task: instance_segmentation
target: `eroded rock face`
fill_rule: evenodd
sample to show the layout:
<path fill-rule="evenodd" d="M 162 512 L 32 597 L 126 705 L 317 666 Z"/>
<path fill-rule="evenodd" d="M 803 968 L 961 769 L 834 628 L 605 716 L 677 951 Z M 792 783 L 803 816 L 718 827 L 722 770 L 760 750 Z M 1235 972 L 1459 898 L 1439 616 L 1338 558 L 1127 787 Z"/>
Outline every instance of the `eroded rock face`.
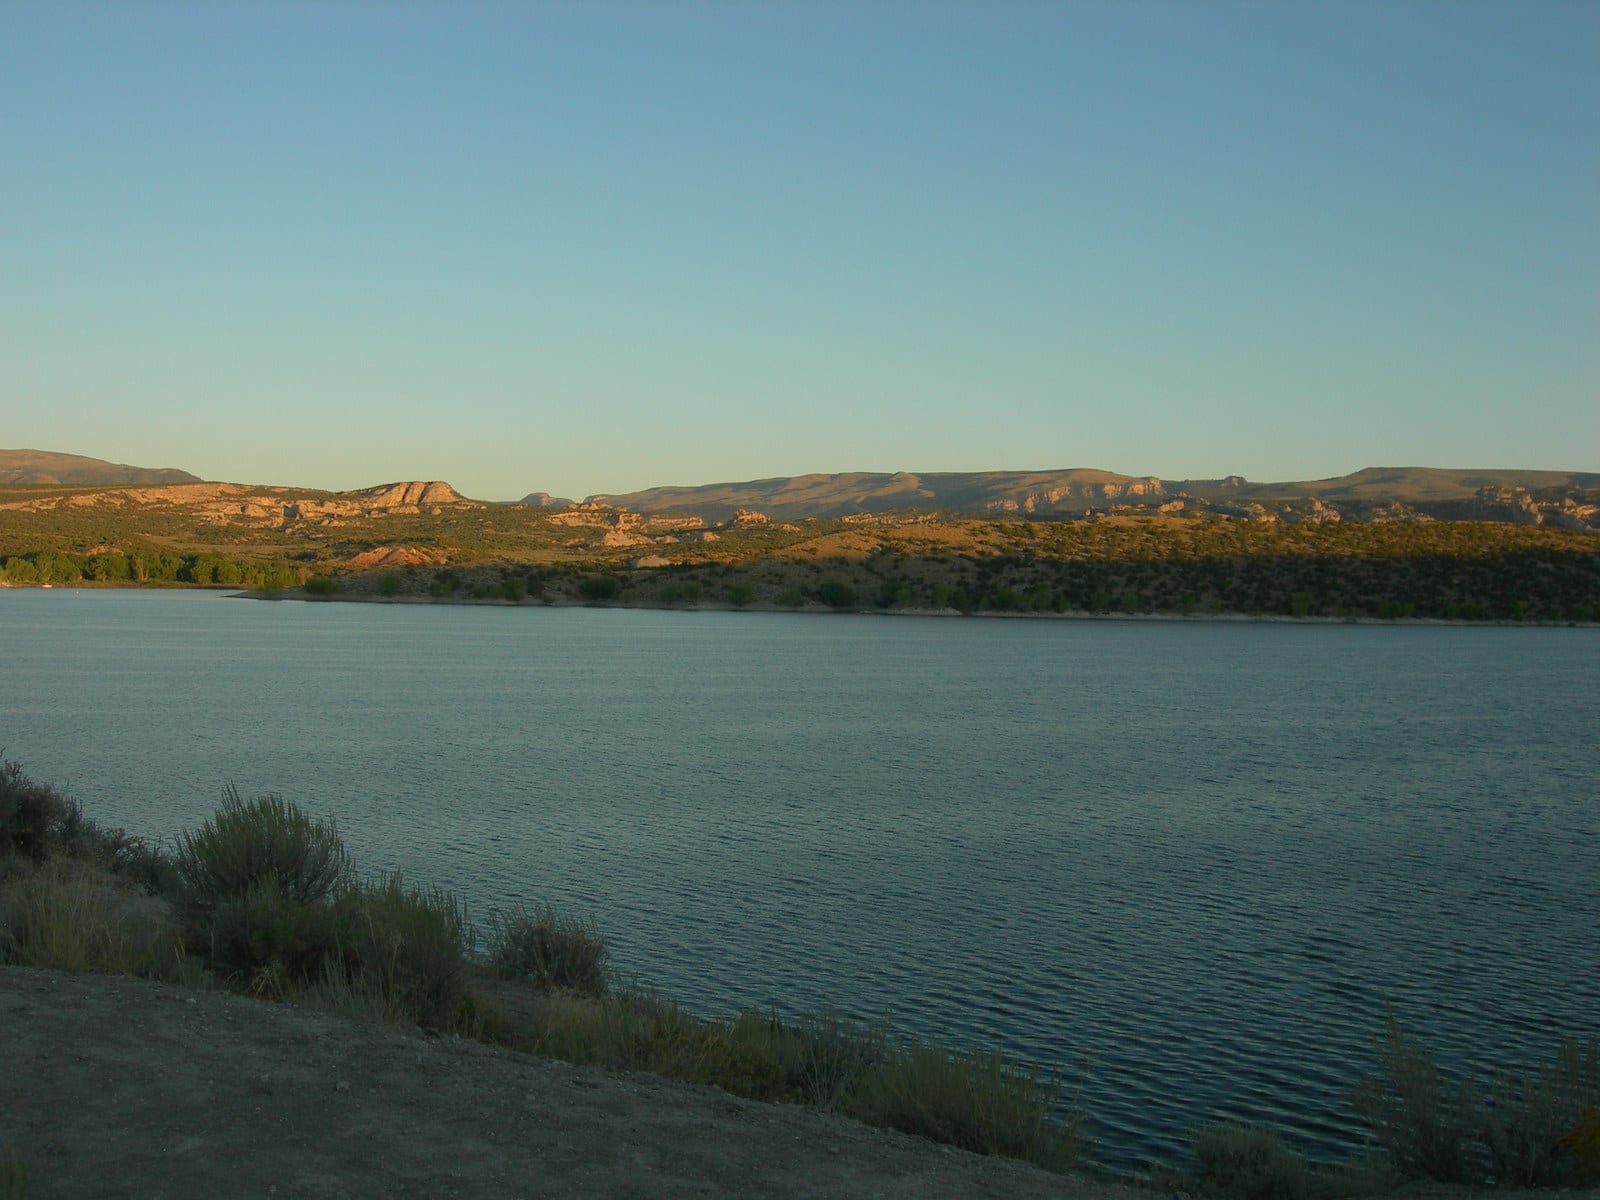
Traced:
<path fill-rule="evenodd" d="M 1123 481 L 1098 481 L 1067 484 L 1028 491 L 1019 496 L 1008 497 L 987 502 L 984 507 L 990 511 L 1034 513 L 1051 511 L 1063 506 L 1072 507 L 1096 503 L 1104 503 L 1127 497 L 1158 497 L 1168 495 L 1162 482 L 1157 476 Z"/>
<path fill-rule="evenodd" d="M 453 489 L 451 485 L 442 481 L 411 481 L 385 485 L 359 491 L 353 494 L 365 498 L 365 507 L 376 509 L 393 509 L 416 508 L 438 505 L 469 503 Z"/>

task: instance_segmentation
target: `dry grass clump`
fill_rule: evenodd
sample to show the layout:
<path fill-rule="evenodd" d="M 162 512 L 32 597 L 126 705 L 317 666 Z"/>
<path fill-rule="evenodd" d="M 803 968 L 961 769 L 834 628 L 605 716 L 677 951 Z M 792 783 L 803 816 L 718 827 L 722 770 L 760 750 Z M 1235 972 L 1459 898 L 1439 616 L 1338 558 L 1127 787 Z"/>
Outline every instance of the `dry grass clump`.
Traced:
<path fill-rule="evenodd" d="M 195 982 L 196 966 L 186 958 L 180 936 L 157 908 L 144 903 L 122 882 L 91 863 L 64 859 L 35 864 L 13 859 L 0 886 L 0 962 L 14 965 L 103 974 L 121 974 L 179 982 Z"/>

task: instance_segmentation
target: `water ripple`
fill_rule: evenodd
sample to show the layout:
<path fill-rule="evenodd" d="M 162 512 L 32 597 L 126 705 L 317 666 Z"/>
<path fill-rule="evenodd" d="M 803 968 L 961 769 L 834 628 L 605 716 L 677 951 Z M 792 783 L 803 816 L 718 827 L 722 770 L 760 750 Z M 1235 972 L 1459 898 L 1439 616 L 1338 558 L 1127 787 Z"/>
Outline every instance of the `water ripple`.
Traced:
<path fill-rule="evenodd" d="M 477 918 L 513 902 L 548 900 L 592 914 L 612 936 L 620 969 L 710 1014 L 751 1006 L 830 1007 L 948 1043 L 991 1047 L 1064 1080 L 1114 1167 L 1183 1155 L 1186 1129 L 1210 1118 L 1269 1122 L 1317 1156 L 1339 1156 L 1360 1141 L 1348 1100 L 1390 1007 L 1450 1063 L 1502 1064 L 1547 1053 L 1560 1035 L 1599 1036 L 1600 781 L 1591 741 L 1600 720 L 1600 641 L 1588 631 L 837 620 L 740 615 L 236 604 L 201 597 L 96 593 L 64 606 L 45 593 L 0 594 L 10 687 L 0 702 L 6 754 L 71 787 L 99 820 L 164 833 L 209 814 L 223 783 L 284 793 L 337 819 L 360 863 L 459 891 Z"/>

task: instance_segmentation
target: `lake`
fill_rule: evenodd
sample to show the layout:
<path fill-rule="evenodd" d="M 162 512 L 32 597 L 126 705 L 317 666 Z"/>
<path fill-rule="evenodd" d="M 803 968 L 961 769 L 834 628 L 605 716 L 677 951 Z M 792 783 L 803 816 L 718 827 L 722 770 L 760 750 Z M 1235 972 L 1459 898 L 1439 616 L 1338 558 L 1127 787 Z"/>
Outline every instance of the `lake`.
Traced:
<path fill-rule="evenodd" d="M 1589 629 L 984 619 L 250 602 L 205 593 L 0 590 L 0 749 L 35 778 L 65 788 L 102 822 L 166 836 L 211 814 L 229 783 L 247 795 L 274 790 L 337 822 L 359 866 L 457 890 L 478 918 L 510 902 L 546 900 L 593 916 L 612 939 L 618 968 L 709 1016 L 750 1006 L 892 1017 L 898 1029 L 947 1043 L 988 1047 L 1067 1078 L 1111 1167 L 1181 1157 L 1188 1127 L 1223 1116 L 1272 1124 L 1315 1156 L 1340 1157 L 1358 1142 L 1347 1092 L 1368 1064 L 1388 1006 L 1449 1063 L 1500 1064 L 1546 1056 L 1562 1036 L 1600 1037 L 1600 635 Z"/>

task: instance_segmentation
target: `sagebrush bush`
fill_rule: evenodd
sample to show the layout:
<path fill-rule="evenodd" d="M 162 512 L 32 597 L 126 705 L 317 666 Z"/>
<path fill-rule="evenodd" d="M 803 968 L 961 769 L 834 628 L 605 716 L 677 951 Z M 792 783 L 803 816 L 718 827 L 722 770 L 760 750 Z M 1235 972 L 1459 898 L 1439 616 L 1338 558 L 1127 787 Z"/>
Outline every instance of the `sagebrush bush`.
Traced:
<path fill-rule="evenodd" d="M 646 1071 L 679 1080 L 716 1085 L 731 1093 L 762 1100 L 778 1100 L 787 1096 L 783 1068 L 761 1042 L 736 1036 L 732 1025 L 698 1020 L 669 1000 L 644 992 L 596 996 L 558 989 L 541 997 L 528 1050 L 537 1055 L 620 1070 Z"/>
<path fill-rule="evenodd" d="M 326 965 L 340 958 L 340 927 L 329 903 L 300 903 L 287 896 L 276 879 L 265 874 L 236 894 L 221 896 L 209 910 L 192 908 L 187 928 L 190 949 L 204 955 L 211 967 L 228 980 L 254 993 L 279 999 L 321 977 Z"/>
<path fill-rule="evenodd" d="M 283 904 L 314 905 L 326 901 L 349 881 L 350 862 L 333 821 L 311 818 L 279 795 L 267 795 L 245 802 L 230 785 L 219 810 L 196 830 L 179 835 L 172 860 L 184 904 L 196 913 L 208 913 L 266 883 L 273 885 Z"/>
<path fill-rule="evenodd" d="M 340 957 L 351 985 L 383 998 L 391 1018 L 454 1031 L 462 1017 L 467 959 L 472 939 L 465 912 L 454 896 L 439 889 L 408 888 L 398 872 L 375 881 L 354 886 L 335 904 L 340 940 Z"/>
<path fill-rule="evenodd" d="M 607 962 L 609 947 L 607 941 L 588 920 L 561 913 L 551 906 L 521 907 L 506 913 L 492 913 L 490 918 L 489 961 L 501 978 L 527 981 L 539 988 L 566 988 L 589 995 L 604 995 L 608 989 Z"/>

